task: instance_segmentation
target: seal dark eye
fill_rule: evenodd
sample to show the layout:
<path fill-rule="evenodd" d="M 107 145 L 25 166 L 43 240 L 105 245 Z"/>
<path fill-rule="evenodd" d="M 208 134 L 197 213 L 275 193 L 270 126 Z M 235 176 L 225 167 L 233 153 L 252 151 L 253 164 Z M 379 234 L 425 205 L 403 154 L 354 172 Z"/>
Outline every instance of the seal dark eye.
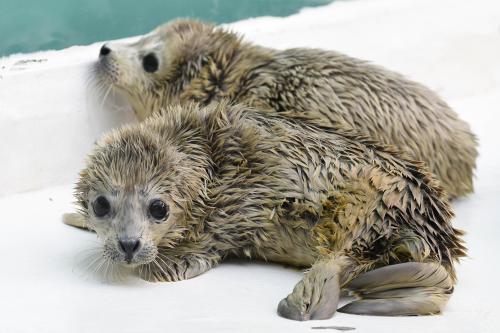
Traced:
<path fill-rule="evenodd" d="M 94 212 L 97 217 L 102 217 L 106 215 L 110 212 L 110 204 L 108 200 L 103 196 L 98 196 L 100 197 L 97 197 L 93 204 L 93 208 Z"/>
<path fill-rule="evenodd" d="M 163 220 L 168 216 L 169 212 L 168 205 L 166 205 L 163 201 L 159 200 L 155 200 L 153 201 L 152 201 L 149 207 L 149 213 L 154 219 L 159 220 Z"/>
<path fill-rule="evenodd" d="M 149 73 L 152 73 L 158 70 L 159 64 L 157 57 L 153 53 L 149 53 L 143 58 L 142 62 L 144 70 Z"/>

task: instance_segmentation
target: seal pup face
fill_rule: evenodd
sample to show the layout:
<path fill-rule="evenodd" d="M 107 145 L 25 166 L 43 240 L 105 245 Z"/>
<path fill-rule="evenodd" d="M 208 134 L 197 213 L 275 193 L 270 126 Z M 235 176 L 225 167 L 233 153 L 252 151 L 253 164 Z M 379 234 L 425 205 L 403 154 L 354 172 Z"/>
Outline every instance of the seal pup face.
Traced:
<path fill-rule="evenodd" d="M 151 88 L 160 77 L 165 66 L 163 54 L 164 50 L 161 35 L 153 31 L 136 42 L 128 44 L 116 43 L 109 43 L 105 44 L 101 47 L 98 61 L 95 65 L 95 74 L 102 83 L 115 86 L 114 87 L 127 92 L 134 92 L 138 89 L 146 91 Z"/>
<path fill-rule="evenodd" d="M 90 228 L 94 230 L 103 243 L 103 255 L 105 259 L 131 267 L 142 265 L 154 262 L 159 248 L 172 248 L 183 238 L 186 230 L 186 219 L 189 215 L 192 202 L 199 194 L 203 181 L 186 155 L 153 133 L 151 128 L 146 129 L 142 125 L 138 127 L 129 126 L 113 132 L 100 141 L 88 159 L 87 166 L 81 173 L 76 188 L 76 198 L 81 212 Z"/>
<path fill-rule="evenodd" d="M 139 109 L 158 109 L 164 94 L 171 80 L 176 79 L 181 75 L 188 73 L 190 69 L 184 68 L 179 72 L 178 67 L 184 60 L 192 55 L 199 56 L 200 50 L 207 47 L 203 41 L 203 36 L 207 35 L 214 29 L 212 25 L 190 20 L 176 20 L 160 26 L 150 33 L 144 36 L 134 43 L 105 43 L 100 50 L 99 57 L 93 68 L 93 77 L 99 89 L 103 89 L 106 96 L 109 89 L 113 89 L 124 96 L 131 103 L 135 110 Z M 197 36 L 196 41 L 191 40 L 193 36 Z"/>

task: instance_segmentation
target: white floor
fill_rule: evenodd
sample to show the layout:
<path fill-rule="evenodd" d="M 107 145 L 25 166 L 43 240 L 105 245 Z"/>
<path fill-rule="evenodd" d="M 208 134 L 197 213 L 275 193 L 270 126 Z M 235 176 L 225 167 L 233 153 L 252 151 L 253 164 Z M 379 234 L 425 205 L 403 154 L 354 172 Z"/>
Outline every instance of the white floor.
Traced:
<path fill-rule="evenodd" d="M 299 46 L 330 48 L 373 61 L 397 70 L 434 88 L 471 124 L 480 141 L 480 148 L 475 193 L 467 198 L 454 202 L 456 226 L 467 231 L 466 238 L 470 256 L 458 266 L 459 282 L 445 312 L 440 316 L 393 318 L 337 314 L 329 321 L 301 322 L 288 321 L 277 316 L 276 305 L 302 276 L 300 272 L 277 265 L 249 262 L 228 262 L 195 279 L 177 283 L 152 284 L 140 281 L 110 285 L 84 273 L 76 263 L 83 258 L 85 250 L 97 246 L 95 235 L 65 226 L 60 221 L 62 213 L 73 211 L 71 187 L 67 180 L 54 182 L 42 190 L 0 197 L 1 224 L 0 251 L 3 260 L 0 276 L 0 332 L 227 332 L 310 332 L 314 326 L 344 326 L 356 328 L 355 332 L 500 332 L 499 278 L 500 214 L 500 143 L 500 2 L 463 0 L 355 0 L 309 10 L 288 18 L 260 18 L 237 23 L 231 26 L 259 43 L 280 48 Z M 0 155 L 11 157 L 8 176 L 0 177 L 0 187 L 15 188 L 14 179 L 24 187 L 47 183 L 31 177 L 43 175 L 43 171 L 23 177 L 23 168 L 40 169 L 45 161 L 32 161 L 26 167 L 26 151 L 16 152 L 16 141 L 2 135 Z M 16 114 L 30 99 L 5 84 L 0 92 L 0 113 Z M 64 151 L 57 162 L 61 168 L 52 173 L 52 178 L 75 178 L 80 162 L 70 163 L 64 168 L 66 158 L 79 162 L 83 156 L 70 156 Z M 83 63 L 92 61 L 98 45 L 77 49 Z M 61 133 L 44 128 L 41 121 L 39 130 L 55 141 L 63 139 Z M 22 83 L 21 76 L 10 76 L 9 72 L 0 70 L 0 83 L 15 79 Z M 39 55 L 54 59 L 74 53 L 76 49 Z M 23 56 L 0 59 L 0 65 L 8 66 Z M 33 80 L 43 80 L 45 71 L 33 73 Z M 35 95 L 48 88 L 31 84 Z M 16 95 L 24 101 L 20 104 L 12 103 Z M 19 173 L 14 166 L 19 161 Z"/>

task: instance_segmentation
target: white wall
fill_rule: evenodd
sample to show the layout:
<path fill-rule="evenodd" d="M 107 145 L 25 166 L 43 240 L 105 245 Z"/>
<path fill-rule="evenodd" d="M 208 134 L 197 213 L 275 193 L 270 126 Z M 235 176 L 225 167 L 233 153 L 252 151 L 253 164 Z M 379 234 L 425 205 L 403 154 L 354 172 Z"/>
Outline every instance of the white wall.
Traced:
<path fill-rule="evenodd" d="M 131 110 L 125 107 L 107 108 L 87 94 L 88 70 L 91 63 L 96 59 L 100 45 L 96 44 L 88 47 L 75 47 L 57 52 L 43 52 L 35 54 L 21 55 L 0 59 L 0 152 L 2 163 L 0 163 L 0 195 L 35 189 L 53 185 L 67 184 L 73 181 L 82 165 L 85 157 L 97 137 L 105 130 L 135 119 Z"/>

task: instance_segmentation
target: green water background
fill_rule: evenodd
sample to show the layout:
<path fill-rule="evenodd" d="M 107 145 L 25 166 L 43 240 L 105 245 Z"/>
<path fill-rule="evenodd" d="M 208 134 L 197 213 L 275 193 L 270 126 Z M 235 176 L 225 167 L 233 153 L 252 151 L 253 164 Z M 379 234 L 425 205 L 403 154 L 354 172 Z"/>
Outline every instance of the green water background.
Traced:
<path fill-rule="evenodd" d="M 225 23 L 258 16 L 289 16 L 304 7 L 312 7 L 327 4 L 333 0 L 145 0 L 141 1 L 135 0 L 0 0 L 0 56 L 16 53 L 23 53 L 51 49 L 60 49 L 73 45 L 84 45 L 103 40 L 108 40 L 143 34 L 160 24 L 177 17 L 192 17 L 218 23 Z"/>

